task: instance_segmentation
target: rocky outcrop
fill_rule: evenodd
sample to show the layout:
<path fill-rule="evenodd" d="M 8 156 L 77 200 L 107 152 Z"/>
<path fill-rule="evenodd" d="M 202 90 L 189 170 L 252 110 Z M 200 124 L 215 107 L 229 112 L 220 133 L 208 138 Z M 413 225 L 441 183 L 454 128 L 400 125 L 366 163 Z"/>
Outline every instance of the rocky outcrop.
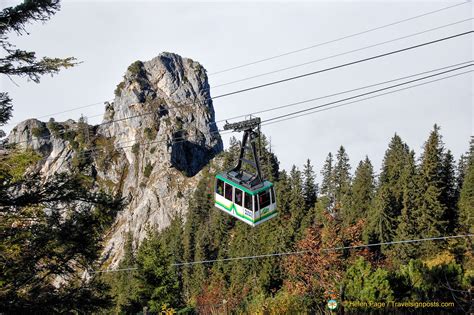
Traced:
<path fill-rule="evenodd" d="M 114 102 L 106 103 L 104 118 L 100 125 L 90 126 L 83 121 L 53 122 L 46 123 L 33 119 L 27 120 L 15 127 L 7 139 L 7 143 L 17 143 L 21 147 L 34 149 L 43 155 L 44 159 L 40 167 L 46 178 L 56 172 L 67 171 L 75 167 L 82 167 L 83 171 L 95 179 L 97 186 L 112 193 L 119 193 L 128 198 L 129 204 L 118 216 L 108 236 L 103 259 L 113 268 L 120 258 L 127 233 L 132 233 L 135 241 L 140 242 L 145 236 L 147 227 L 161 229 L 168 225 L 171 217 L 177 213 L 186 211 L 189 199 L 201 175 L 200 171 L 223 147 L 215 122 L 214 112 L 205 70 L 198 62 L 170 53 L 163 53 L 147 62 L 135 61 L 127 70 L 122 81 L 117 85 Z"/>

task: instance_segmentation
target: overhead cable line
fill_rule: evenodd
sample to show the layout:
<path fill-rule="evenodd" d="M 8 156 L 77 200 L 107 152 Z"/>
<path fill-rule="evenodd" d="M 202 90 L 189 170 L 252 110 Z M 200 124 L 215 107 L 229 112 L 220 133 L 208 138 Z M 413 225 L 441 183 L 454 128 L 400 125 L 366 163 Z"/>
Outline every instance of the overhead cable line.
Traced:
<path fill-rule="evenodd" d="M 259 74 L 244 78 L 227 82 L 225 83 L 212 86 L 213 89 L 222 87 L 245 81 L 252 79 L 261 77 L 277 73 L 288 70 L 297 68 L 311 64 L 350 54 L 356 52 L 361 51 L 383 45 L 416 36 L 444 28 L 473 20 L 473 18 L 466 19 L 444 25 L 404 36 L 389 40 L 366 46 L 356 49 L 336 54 L 302 63 Z"/>
<path fill-rule="evenodd" d="M 213 98 L 214 99 L 220 98 L 253 90 L 298 79 L 314 75 L 333 70 L 357 64 L 396 54 L 418 48 L 448 40 L 463 36 L 468 35 L 474 32 L 473 30 L 465 32 L 460 33 L 432 41 L 430 41 L 419 44 L 388 52 L 350 62 L 311 72 L 287 78 L 270 82 L 247 88 L 242 89 L 235 91 L 223 94 Z"/>
<path fill-rule="evenodd" d="M 319 59 L 288 67 L 257 75 L 221 84 L 204 89 L 203 91 L 205 91 L 216 88 L 244 81 L 263 76 L 299 67 L 310 64 L 344 55 L 374 47 L 393 42 L 418 35 L 436 30 L 468 21 L 474 18 L 470 18 L 468 19 L 462 20 L 430 29 L 405 36 L 387 41 L 371 45 L 357 49 L 329 56 Z M 90 107 L 102 104 L 106 102 L 114 101 L 109 99 L 103 102 L 97 102 L 95 103 L 77 107 L 66 110 L 37 117 L 38 118 L 43 118 L 61 114 L 75 111 L 79 109 Z M 96 115 L 88 116 L 84 116 L 84 118 L 93 118 L 103 116 L 103 114 L 98 114 Z M 10 123 L 4 125 L 9 126 L 18 124 L 19 122 Z"/>
<path fill-rule="evenodd" d="M 468 234 L 464 235 L 456 235 L 450 236 L 436 237 L 417 239 L 413 239 L 397 241 L 384 242 L 376 243 L 372 243 L 363 245 L 345 246 L 329 248 L 324 248 L 320 250 L 325 252 L 351 249 L 355 249 L 368 248 L 377 246 L 401 244 L 416 243 L 427 241 L 434 241 L 451 239 L 458 238 L 462 238 L 473 237 L 474 234 Z M 217 262 L 225 262 L 238 260 L 242 260 L 262 258 L 271 257 L 293 255 L 298 255 L 308 253 L 314 253 L 318 251 L 306 250 L 301 251 L 284 252 L 258 255 L 247 256 L 233 257 L 220 259 L 206 260 L 196 261 L 177 263 L 172 264 L 172 266 L 190 266 L 198 264 L 205 264 Z"/>
<path fill-rule="evenodd" d="M 353 65 L 373 60 L 407 51 L 418 48 L 467 35 L 473 33 L 474 31 L 470 31 L 464 32 L 434 40 L 411 46 L 377 55 L 338 65 L 307 73 L 278 80 L 246 88 L 212 97 L 207 98 L 201 101 L 195 101 L 191 103 L 167 107 L 156 111 L 147 112 L 127 117 L 107 121 L 94 126 L 98 127 L 111 124 L 112 123 L 145 116 L 147 115 L 156 114 L 173 109 L 191 106 L 213 100 L 262 88 L 286 82 L 306 77 Z M 68 131 L 64 130 L 63 133 Z"/>
<path fill-rule="evenodd" d="M 300 67 L 311 64 L 341 56 L 364 50 L 400 40 L 412 37 L 430 32 L 469 21 L 473 20 L 474 18 L 469 18 L 440 26 L 423 31 L 411 34 L 375 44 L 333 55 L 299 64 L 283 68 L 260 74 L 228 82 L 221 84 L 211 86 L 202 90 L 205 91 L 222 87 L 264 76 Z M 40 116 L 36 119 L 49 117 L 75 111 L 81 109 L 103 104 L 105 102 L 109 102 L 114 101 L 109 99 L 105 101 L 77 107 L 71 108 L 67 110 Z M 95 115 L 89 116 L 85 116 L 83 117 L 88 119 L 103 116 L 103 114 L 99 114 Z M 12 123 L 9 123 L 4 126 L 7 126 L 17 124 L 20 122 L 16 122 Z"/>
<path fill-rule="evenodd" d="M 393 82 L 403 80 L 408 78 L 420 76 L 420 75 L 434 72 L 459 66 L 473 62 L 472 60 L 463 62 L 443 67 L 422 72 L 402 77 L 397 78 L 382 82 L 364 86 L 357 88 L 343 91 L 331 94 L 296 102 L 283 105 L 263 110 L 257 111 L 247 114 L 241 115 L 219 120 L 208 124 L 211 125 L 230 120 L 247 116 L 254 115 L 277 110 L 319 100 L 335 96 L 341 95 L 376 86 L 382 85 Z M 55 135 L 51 134 L 39 137 L 34 137 L 37 139 L 48 139 L 59 134 L 61 134 L 71 131 L 64 129 L 57 132 Z M 8 144 L 11 145 L 19 144 L 29 142 L 26 140 L 22 141 L 10 143 Z M 158 113 L 153 111 L 151 112 L 147 112 L 139 115 L 147 115 L 154 114 Z M 120 119 L 128 118 L 128 119 L 137 117 L 137 115 L 123 118 Z M 175 132 L 186 131 L 186 129 L 180 129 Z M 135 140 L 131 140 L 121 143 L 133 142 Z"/>
<path fill-rule="evenodd" d="M 435 241 L 452 239 L 473 237 L 474 234 L 467 234 L 463 235 L 458 235 L 435 237 L 416 239 L 410 239 L 406 240 L 372 243 L 360 245 L 344 246 L 328 248 L 323 248 L 319 250 L 307 250 L 283 252 L 272 253 L 257 255 L 241 256 L 217 259 L 173 263 L 171 266 L 179 267 L 186 266 L 191 266 L 201 264 L 207 264 L 219 262 L 225 262 L 254 259 L 276 257 L 280 256 L 299 255 L 311 253 L 338 251 L 343 250 L 358 249 L 390 245 L 417 243 L 429 241 Z M 138 270 L 137 266 L 128 268 L 112 269 L 94 271 L 91 273 L 100 273 L 117 272 Z"/>
<path fill-rule="evenodd" d="M 382 96 L 387 95 L 421 86 L 425 85 L 450 78 L 456 77 L 465 74 L 474 72 L 471 70 L 444 77 L 417 84 L 410 86 L 402 88 L 396 90 L 383 93 L 349 102 L 338 105 L 326 107 L 332 104 L 327 104 L 324 106 L 316 106 L 314 109 L 323 107 L 324 108 L 305 113 L 294 116 L 287 117 L 277 120 L 272 121 L 270 122 L 262 123 L 262 126 L 268 125 L 296 118 L 301 117 L 320 112 L 337 108 L 346 106 L 352 104 L 368 100 Z"/>
<path fill-rule="evenodd" d="M 45 118 L 54 116 L 58 115 L 75 111 L 79 109 L 81 109 L 95 106 L 103 104 L 106 102 L 113 101 L 109 99 L 109 100 L 94 103 L 86 105 L 71 108 L 66 110 L 53 113 L 40 116 L 36 117 L 36 119 Z M 16 122 L 8 123 L 1 127 L 15 125 L 21 122 L 22 121 L 18 121 Z M 104 114 L 99 114 L 101 115 L 88 116 L 90 117 L 85 116 L 85 118 L 89 118 L 101 116 Z"/>
<path fill-rule="evenodd" d="M 470 64 L 462 66 L 452 69 L 443 71 L 438 73 L 407 81 L 386 87 L 364 93 L 349 97 L 325 104 L 296 111 L 282 115 L 278 116 L 262 121 L 262 123 L 266 123 L 275 120 L 289 116 L 299 114 L 305 112 L 325 106 L 330 106 L 330 105 L 338 103 L 373 94 L 394 88 L 423 80 L 433 77 L 448 73 L 465 68 L 474 66 L 471 62 Z"/>
<path fill-rule="evenodd" d="M 299 105 L 306 103 L 328 98 L 331 97 L 366 89 L 372 87 L 378 86 L 406 79 L 419 76 L 425 74 L 447 69 L 474 62 L 474 60 L 467 61 L 451 65 L 435 69 L 421 72 L 414 74 L 396 78 L 378 83 L 368 85 L 356 88 L 322 96 L 314 98 L 287 104 L 258 111 L 253 112 L 249 114 L 240 115 L 232 117 L 226 119 L 222 119 L 215 122 L 216 123 L 222 122 L 235 119 L 244 117 L 246 116 L 259 114 L 268 112 Z"/>
<path fill-rule="evenodd" d="M 342 102 L 358 97 L 372 94 L 381 91 L 408 84 L 455 71 L 474 65 L 471 62 L 471 64 L 435 74 L 398 84 L 382 89 L 361 94 L 345 99 L 327 103 L 313 107 L 307 110 L 312 110 L 330 106 Z M 473 71 L 468 71 L 466 72 L 460 73 L 415 85 L 410 86 L 393 91 L 380 94 L 359 100 L 354 101 L 337 106 L 333 106 L 325 110 L 339 107 L 365 100 L 378 97 L 423 85 L 443 80 Z M 175 144 L 190 140 L 184 136 L 183 136 L 178 138 L 152 141 L 143 143 L 137 141 L 132 145 L 118 147 L 114 147 L 114 150 L 130 148 L 139 143 L 139 144 L 148 145 L 160 143 L 170 143 Z M 297 111 L 297 112 L 279 116 L 262 121 L 262 126 L 306 115 L 304 114 L 298 116 L 290 117 L 299 113 L 302 111 Z M 80 153 L 83 157 L 89 155 L 102 151 L 101 149 L 94 148 Z M 230 130 L 225 131 L 223 130 L 210 131 L 209 135 L 232 133 Z M 44 160 L 51 160 L 56 161 L 67 157 L 57 158 L 47 158 Z M 311 114 L 315 112 L 305 113 L 307 114 Z"/>
<path fill-rule="evenodd" d="M 246 67 L 267 61 L 279 58 L 318 47 L 350 38 L 365 34 L 388 27 L 403 23 L 409 21 L 440 12 L 447 10 L 466 4 L 471 3 L 471 1 L 470 0 L 445 7 L 432 11 L 427 12 L 422 14 L 407 18 L 394 22 L 380 26 L 363 31 L 344 36 L 331 40 L 294 50 L 272 56 L 247 63 L 213 72 L 208 75 L 214 75 L 226 72 L 237 69 Z"/>

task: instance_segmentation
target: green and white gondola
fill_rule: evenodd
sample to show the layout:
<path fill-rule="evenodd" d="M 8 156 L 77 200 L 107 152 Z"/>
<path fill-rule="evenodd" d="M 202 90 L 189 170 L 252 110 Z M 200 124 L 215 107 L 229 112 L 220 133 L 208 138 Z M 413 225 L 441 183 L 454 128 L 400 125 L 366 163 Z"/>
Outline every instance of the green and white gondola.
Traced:
<path fill-rule="evenodd" d="M 260 125 L 261 121 L 259 117 L 251 118 L 245 121 L 224 124 L 224 130 L 232 130 L 236 132 L 244 132 L 240 147 L 240 151 L 236 166 L 231 170 L 216 175 L 215 192 L 215 206 L 221 210 L 254 227 L 276 216 L 277 212 L 275 191 L 272 183 L 264 179 L 259 164 L 259 158 L 256 144 L 260 137 Z M 255 172 L 250 172 L 249 168 L 253 168 Z M 247 154 L 250 158 L 245 158 Z M 244 164 L 249 167 L 243 167 Z"/>
<path fill-rule="evenodd" d="M 277 214 L 276 201 L 274 187 L 271 182 L 264 180 L 262 184 L 257 187 L 251 188 L 247 188 L 232 181 L 227 174 L 221 173 L 216 176 L 215 193 L 215 206 L 225 212 L 254 227 L 276 216 Z"/>

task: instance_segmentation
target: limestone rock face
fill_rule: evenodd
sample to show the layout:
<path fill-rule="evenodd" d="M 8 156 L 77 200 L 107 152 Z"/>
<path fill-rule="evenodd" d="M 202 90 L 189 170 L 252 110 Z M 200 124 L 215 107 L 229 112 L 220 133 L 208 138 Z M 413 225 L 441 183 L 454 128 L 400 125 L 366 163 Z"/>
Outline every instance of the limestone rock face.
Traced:
<path fill-rule="evenodd" d="M 128 203 L 125 209 L 119 213 L 107 239 L 103 259 L 113 269 L 121 257 L 126 234 L 131 232 L 137 245 L 145 236 L 147 227 L 161 229 L 168 225 L 173 215 L 185 212 L 190 198 L 201 176 L 201 169 L 224 148 L 215 123 L 215 116 L 205 69 L 198 62 L 170 53 L 163 53 L 149 61 L 137 61 L 130 65 L 115 92 L 114 102 L 107 103 L 103 120 L 99 125 L 91 126 L 83 121 L 50 122 L 46 123 L 34 119 L 26 120 L 15 127 L 6 140 L 9 144 L 16 143 L 21 147 L 34 149 L 45 156 L 40 168 L 46 178 L 56 172 L 68 171 L 75 167 L 81 167 L 86 174 L 94 178 L 97 186 L 112 193 L 118 193 L 127 198 Z"/>

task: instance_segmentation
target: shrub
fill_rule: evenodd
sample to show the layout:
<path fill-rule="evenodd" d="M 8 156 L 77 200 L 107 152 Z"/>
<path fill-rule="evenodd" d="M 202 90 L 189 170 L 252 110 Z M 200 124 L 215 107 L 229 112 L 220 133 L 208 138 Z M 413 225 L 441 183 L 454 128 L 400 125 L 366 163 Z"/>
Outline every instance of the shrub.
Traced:
<path fill-rule="evenodd" d="M 132 154 L 133 152 L 136 156 L 139 153 L 140 145 L 139 143 L 135 143 L 132 147 Z"/>
<path fill-rule="evenodd" d="M 35 137 L 39 137 L 41 136 L 41 132 L 39 128 L 33 128 L 31 132 L 31 134 Z"/>
<path fill-rule="evenodd" d="M 72 130 L 69 130 L 65 131 L 62 135 L 62 139 L 67 140 L 65 141 L 70 141 L 70 142 L 74 140 L 76 136 L 76 132 Z"/>
<path fill-rule="evenodd" d="M 73 150 L 77 151 L 78 150 L 80 146 L 78 141 L 73 140 L 73 141 L 70 142 L 71 146 L 73 149 Z"/>
<path fill-rule="evenodd" d="M 144 176 L 148 178 L 150 176 L 153 169 L 153 165 L 152 165 L 148 162 L 144 170 Z"/>
<path fill-rule="evenodd" d="M 15 182 L 23 179 L 25 173 L 28 168 L 32 166 L 36 163 L 41 160 L 41 155 L 34 151 L 29 149 L 24 151 L 18 151 L 16 150 L 2 157 L 0 165 L 0 181 L 2 181 L 9 177 L 11 182 Z"/>
<path fill-rule="evenodd" d="M 203 66 L 202 68 L 201 64 L 197 63 L 194 68 L 196 70 L 194 71 L 201 72 L 203 70 Z"/>
<path fill-rule="evenodd" d="M 123 81 L 121 82 L 117 85 L 115 90 L 114 92 L 115 96 L 119 97 L 120 96 L 122 91 L 125 86 L 125 82 Z"/>
<path fill-rule="evenodd" d="M 39 138 L 40 137 L 46 132 L 46 129 L 44 125 L 42 125 L 39 127 L 32 128 L 31 132 L 32 136 Z"/>
<path fill-rule="evenodd" d="M 150 139 L 150 141 L 155 139 L 157 134 L 157 131 L 155 129 L 149 128 L 148 127 L 144 129 L 144 134 L 149 141 Z"/>
<path fill-rule="evenodd" d="M 94 142 L 93 144 L 97 150 L 98 155 L 97 156 L 97 164 L 100 170 L 104 170 L 111 162 L 115 161 L 119 153 L 115 150 L 114 143 L 115 137 L 108 138 L 103 136 L 98 136 L 94 138 Z"/>
<path fill-rule="evenodd" d="M 59 123 L 55 122 L 54 118 L 50 118 L 49 122 L 47 124 L 47 128 L 49 129 L 53 136 L 57 137 L 58 135 L 59 137 L 59 132 L 61 128 Z"/>
<path fill-rule="evenodd" d="M 138 61 L 133 62 L 128 68 L 128 71 L 133 75 L 139 75 L 142 70 L 143 63 L 142 62 L 137 60 Z"/>

